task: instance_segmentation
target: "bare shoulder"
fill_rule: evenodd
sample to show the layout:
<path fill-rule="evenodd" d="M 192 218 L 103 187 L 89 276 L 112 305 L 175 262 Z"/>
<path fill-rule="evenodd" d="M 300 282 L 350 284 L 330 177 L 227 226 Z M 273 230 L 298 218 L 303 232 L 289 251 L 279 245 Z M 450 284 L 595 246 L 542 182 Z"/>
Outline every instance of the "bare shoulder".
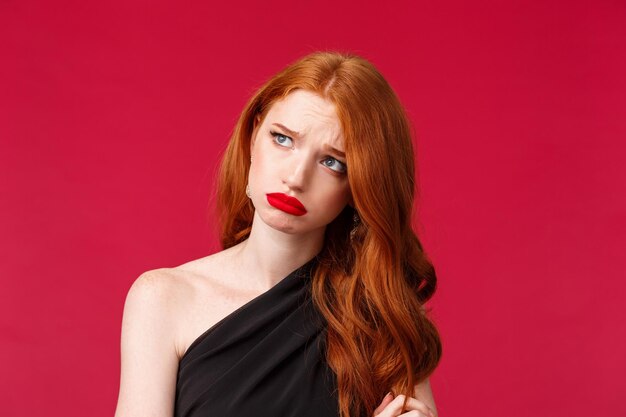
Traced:
<path fill-rule="evenodd" d="M 124 305 L 121 340 L 121 371 L 120 388 L 115 416 L 122 417 L 137 415 L 168 416 L 174 405 L 175 386 L 178 363 L 174 336 L 177 325 L 177 295 L 181 287 L 168 270 L 161 269 L 144 272 L 133 283 L 128 291 Z"/>
<path fill-rule="evenodd" d="M 206 295 L 205 291 L 210 291 L 218 282 L 219 273 L 217 266 L 222 255 L 222 251 L 214 254 L 172 267 L 149 270 L 143 273 L 133 282 L 127 296 L 127 301 L 159 312 L 163 319 L 167 318 L 179 324 L 181 309 L 198 298 Z"/>
<path fill-rule="evenodd" d="M 136 304 L 148 306 L 153 306 L 157 305 L 164 306 L 172 306 L 175 300 L 176 293 L 180 291 L 183 281 L 177 277 L 177 275 L 172 268 L 160 268 L 158 269 L 150 270 L 143 273 L 132 283 L 127 295 L 126 302 Z"/>
<path fill-rule="evenodd" d="M 209 271 L 207 259 L 203 258 L 174 267 L 153 269 L 142 273 L 133 283 L 127 295 L 125 310 L 132 314 L 135 310 L 144 322 L 144 326 L 150 323 L 159 323 L 160 328 L 166 329 L 170 338 L 167 342 L 179 360 L 186 350 L 188 334 L 193 326 L 194 316 L 199 313 L 202 308 L 202 301 L 210 300 L 215 286 L 213 275 Z"/>
<path fill-rule="evenodd" d="M 131 312 L 137 309 L 141 309 L 145 313 L 149 313 L 147 319 L 151 315 L 159 315 L 158 319 L 163 320 L 162 324 L 175 321 L 177 310 L 182 298 L 191 290 L 189 280 L 181 273 L 174 268 L 160 268 L 143 272 L 133 283 L 130 288 L 127 295 L 125 309 L 130 308 Z"/>
<path fill-rule="evenodd" d="M 172 318 L 175 322 L 174 341 L 175 349 L 179 360 L 183 357 L 192 343 L 202 334 L 214 324 L 246 301 L 251 296 L 240 292 L 235 284 L 233 268 L 229 256 L 229 249 L 202 258 L 190 261 L 172 268 L 150 271 L 148 281 L 152 280 L 157 281 L 156 286 L 162 289 L 154 291 L 170 295 L 169 304 L 163 307 L 171 310 Z"/>
<path fill-rule="evenodd" d="M 179 322 L 180 304 L 186 293 L 190 291 L 183 277 L 170 268 L 161 268 L 144 272 L 133 282 L 127 294 L 124 307 L 124 315 L 122 328 L 123 332 L 141 333 L 150 332 L 153 336 L 156 331 L 167 338 L 158 338 L 164 344 L 163 348 L 168 350 L 172 353 L 176 353 L 176 333 Z"/>
<path fill-rule="evenodd" d="M 223 308 L 216 291 L 219 287 L 219 280 L 215 279 L 213 261 L 219 258 L 210 256 L 170 268 L 160 268 L 146 271 L 134 280 L 127 293 L 122 320 L 120 389 L 115 417 L 122 417 L 138 415 L 171 416 L 173 412 L 175 393 L 176 376 L 180 359 L 191 342 L 209 325 L 220 318 Z"/>

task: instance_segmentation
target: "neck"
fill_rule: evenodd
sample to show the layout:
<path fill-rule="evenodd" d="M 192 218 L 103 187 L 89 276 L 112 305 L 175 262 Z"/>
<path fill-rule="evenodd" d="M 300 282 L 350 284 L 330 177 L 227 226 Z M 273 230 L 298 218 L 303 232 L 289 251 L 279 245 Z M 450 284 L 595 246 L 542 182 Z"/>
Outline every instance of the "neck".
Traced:
<path fill-rule="evenodd" d="M 274 286 L 291 272 L 307 262 L 321 251 L 323 244 L 325 228 L 317 229 L 301 233 L 287 233 L 268 226 L 255 212 L 250 237 L 241 243 L 236 258 L 241 268 L 251 279 L 250 285 L 257 287 L 261 290 L 266 290 Z"/>

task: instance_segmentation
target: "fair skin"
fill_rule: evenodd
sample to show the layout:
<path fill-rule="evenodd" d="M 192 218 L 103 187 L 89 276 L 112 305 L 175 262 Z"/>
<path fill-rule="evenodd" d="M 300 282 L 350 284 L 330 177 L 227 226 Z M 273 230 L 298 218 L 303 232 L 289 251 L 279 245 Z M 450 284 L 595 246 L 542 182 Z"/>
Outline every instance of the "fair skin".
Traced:
<path fill-rule="evenodd" d="M 340 124 L 332 103 L 312 93 L 298 90 L 272 105 L 263 120 L 256 123 L 251 142 L 250 192 L 255 210 L 250 237 L 237 245 L 217 253 L 171 268 L 161 268 L 144 273 L 134 282 L 126 298 L 122 325 L 120 390 L 115 417 L 149 416 L 154 417 L 169 417 L 173 416 L 176 378 L 178 363 L 192 342 L 206 330 L 241 306 L 272 287 L 291 272 L 315 256 L 322 249 L 325 227 L 352 201 L 345 166 L 345 156 L 328 149 L 334 147 L 340 152 L 345 150 Z M 405 396 L 385 397 L 374 413 L 375 417 L 408 416 L 429 416 L 428 409 L 436 411 L 430 387 L 427 380 L 415 387 L 415 397 L 410 397 L 405 411 L 400 409 Z M 265 193 L 282 193 L 295 197 L 305 206 L 307 213 L 301 217 L 287 213 L 269 204 Z"/>

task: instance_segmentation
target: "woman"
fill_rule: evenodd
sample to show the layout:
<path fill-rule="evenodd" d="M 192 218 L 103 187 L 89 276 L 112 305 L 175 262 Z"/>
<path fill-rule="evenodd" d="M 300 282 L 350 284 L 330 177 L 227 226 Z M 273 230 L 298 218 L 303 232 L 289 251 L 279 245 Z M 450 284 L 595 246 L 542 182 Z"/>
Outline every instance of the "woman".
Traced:
<path fill-rule="evenodd" d="M 436 290 L 436 274 L 411 226 L 414 192 L 414 161 L 410 127 L 401 104 L 387 82 L 369 62 L 354 55 L 319 51 L 303 58 L 273 77 L 253 96 L 240 116 L 220 167 L 217 198 L 223 251 L 179 266 L 148 271 L 137 279 L 127 295 L 122 328 L 122 373 L 116 417 L 140 415 L 193 417 L 204 416 L 435 416 L 436 410 L 428 380 L 441 356 L 441 341 L 423 306 Z"/>

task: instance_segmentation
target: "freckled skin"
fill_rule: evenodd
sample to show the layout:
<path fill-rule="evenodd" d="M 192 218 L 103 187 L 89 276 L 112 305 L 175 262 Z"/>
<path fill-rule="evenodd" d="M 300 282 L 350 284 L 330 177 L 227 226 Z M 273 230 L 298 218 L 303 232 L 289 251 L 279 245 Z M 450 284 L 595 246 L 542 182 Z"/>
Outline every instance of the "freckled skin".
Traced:
<path fill-rule="evenodd" d="M 325 143 L 345 152 L 344 142 L 340 122 L 336 114 L 334 104 L 309 91 L 297 90 L 280 101 L 275 102 L 269 110 L 263 122 L 255 129 L 251 146 L 252 162 L 249 174 L 249 184 L 256 215 L 269 226 L 286 233 L 318 233 L 338 215 L 351 200 L 347 174 L 332 170 L 341 170 L 339 164 L 328 161 L 329 157 L 345 162 L 346 161 L 322 148 Z M 305 206 L 307 213 L 302 216 L 296 216 L 285 212 L 270 205 L 266 197 L 266 193 L 282 193 L 295 197 Z M 294 137 L 273 123 L 280 123 L 291 130 L 299 132 L 301 137 Z M 282 143 L 278 143 L 271 131 L 286 135 L 289 139 L 281 137 Z"/>

